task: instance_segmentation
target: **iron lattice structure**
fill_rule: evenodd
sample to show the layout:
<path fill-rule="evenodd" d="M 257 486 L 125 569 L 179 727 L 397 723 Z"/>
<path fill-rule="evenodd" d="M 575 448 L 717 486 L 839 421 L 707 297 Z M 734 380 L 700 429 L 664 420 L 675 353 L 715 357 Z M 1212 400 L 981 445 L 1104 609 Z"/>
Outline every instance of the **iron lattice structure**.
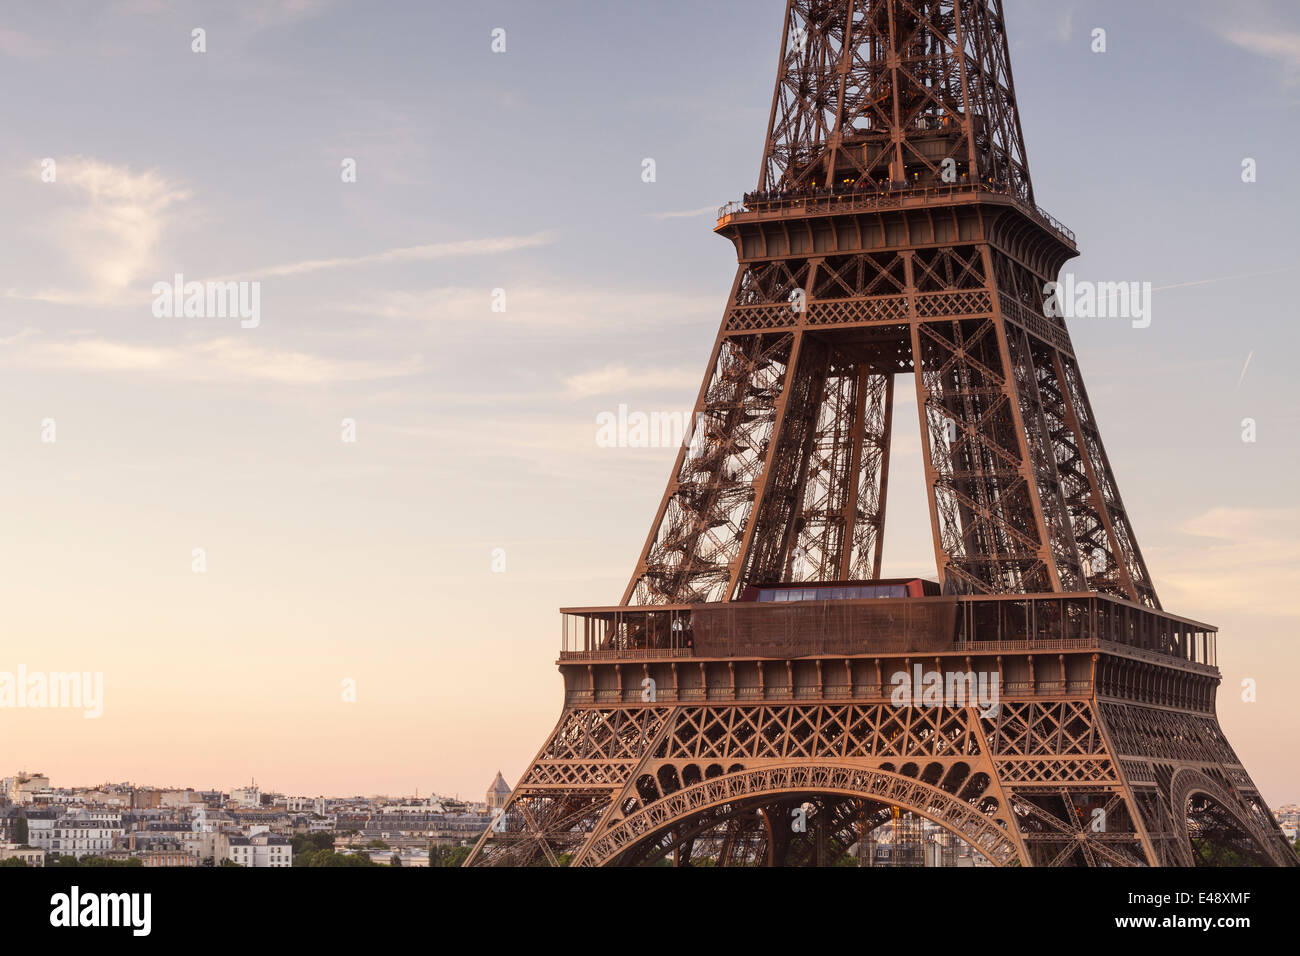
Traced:
<path fill-rule="evenodd" d="M 757 190 L 720 210 L 716 231 L 734 244 L 740 263 L 695 408 L 696 436 L 680 451 L 621 606 L 567 610 L 560 664 L 566 695 L 563 716 L 466 865 L 831 864 L 902 810 L 933 821 L 995 865 L 1180 865 L 1230 863 L 1294 865 L 1297 860 L 1215 718 L 1215 629 L 1162 610 L 1107 457 L 1064 321 L 1045 315 L 1044 290 L 1077 251 L 1074 235 L 1036 205 L 1016 103 L 1001 0 L 788 0 L 779 67 Z M 835 585 L 880 580 L 895 384 L 912 375 L 941 594 L 857 598 Z M 999 705 L 946 696 L 898 701 L 896 676 L 920 669 L 961 688 L 962 675 L 997 677 Z M 749 601 L 756 586 L 786 586 L 782 603 Z M 799 583 L 831 585 L 827 590 L 787 593 Z"/>

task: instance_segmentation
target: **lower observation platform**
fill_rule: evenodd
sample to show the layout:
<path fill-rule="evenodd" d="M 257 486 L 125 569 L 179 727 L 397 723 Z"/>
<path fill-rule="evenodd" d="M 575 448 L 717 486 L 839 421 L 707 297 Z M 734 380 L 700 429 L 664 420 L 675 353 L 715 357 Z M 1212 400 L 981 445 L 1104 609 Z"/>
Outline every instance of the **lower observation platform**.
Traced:
<path fill-rule="evenodd" d="M 781 659 L 827 655 L 957 651 L 970 652 L 1120 648 L 1154 654 L 1164 663 L 1184 662 L 1215 668 L 1217 628 L 1096 592 L 794 601 L 779 603 L 736 602 L 630 607 L 562 608 L 563 634 L 559 663 L 583 660 L 759 657 Z"/>
<path fill-rule="evenodd" d="M 558 663 L 566 683 L 566 705 L 640 704 L 649 678 L 657 701 L 837 699 L 858 700 L 889 698 L 891 677 L 901 668 L 997 672 L 1004 695 L 1036 697 L 1113 696 L 1211 712 L 1220 674 L 1216 665 L 1216 628 L 1097 592 L 986 596 L 943 596 L 590 608 L 562 609 L 563 643 Z"/>

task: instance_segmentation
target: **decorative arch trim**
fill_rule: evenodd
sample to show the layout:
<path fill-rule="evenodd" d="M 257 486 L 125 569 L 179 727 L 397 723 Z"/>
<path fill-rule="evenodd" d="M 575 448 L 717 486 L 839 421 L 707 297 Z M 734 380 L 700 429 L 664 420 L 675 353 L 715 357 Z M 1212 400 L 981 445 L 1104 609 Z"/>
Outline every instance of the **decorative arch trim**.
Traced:
<path fill-rule="evenodd" d="M 1200 792 L 1211 798 L 1233 817 L 1262 853 L 1277 865 L 1294 865 L 1277 852 L 1276 841 L 1268 838 L 1270 834 L 1262 833 L 1260 826 L 1243 811 L 1239 801 L 1205 773 L 1188 767 L 1178 771 L 1171 780 L 1171 810 L 1177 825 L 1176 830 L 1188 861 L 1195 859 L 1189 832 L 1186 824 L 1187 804 L 1192 794 Z"/>
<path fill-rule="evenodd" d="M 590 842 L 573 866 L 604 866 L 615 862 L 626 850 L 700 812 L 735 801 L 762 796 L 777 796 L 813 792 L 871 799 L 918 813 L 964 840 L 996 866 L 1003 866 L 1020 860 L 1016 842 L 1003 821 L 983 813 L 945 791 L 900 774 L 833 763 L 804 763 L 767 766 L 714 777 L 677 791 L 625 817 Z"/>

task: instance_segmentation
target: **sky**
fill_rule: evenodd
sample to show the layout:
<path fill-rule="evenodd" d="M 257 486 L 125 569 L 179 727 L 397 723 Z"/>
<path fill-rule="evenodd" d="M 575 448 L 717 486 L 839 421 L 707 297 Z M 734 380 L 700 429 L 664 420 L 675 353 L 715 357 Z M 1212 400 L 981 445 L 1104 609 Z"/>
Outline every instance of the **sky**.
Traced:
<path fill-rule="evenodd" d="M 0 456 L 0 670 L 103 672 L 103 716 L 64 709 L 0 710 L 0 775 L 42 770 L 56 787 L 112 782 L 228 789 L 250 781 L 291 795 L 435 792 L 479 799 L 499 768 L 514 783 L 560 713 L 558 608 L 619 601 L 667 480 L 675 449 L 601 447 L 596 418 L 616 410 L 689 412 L 736 268 L 731 244 L 711 234 L 715 209 L 756 185 L 784 15 L 781 0 L 352 3 L 332 0 L 48 2 L 6 3 L 0 21 Z M 1165 608 L 1221 627 L 1219 715 L 1230 740 L 1271 805 L 1300 801 L 1300 699 L 1290 683 L 1300 669 L 1300 509 L 1292 499 L 1297 461 L 1297 210 L 1300 206 L 1300 12 L 1289 2 L 1190 0 L 1006 0 L 1013 65 L 1037 202 L 1077 232 L 1082 255 L 1066 267 L 1082 279 L 1150 282 L 1155 290 L 1150 328 L 1115 319 L 1074 319 L 1070 329 L 1112 465 Z M 899 388 L 884 573 L 935 575 L 913 407 Z M 259 283 L 258 320 L 161 314 L 154 286 L 183 280 Z"/>

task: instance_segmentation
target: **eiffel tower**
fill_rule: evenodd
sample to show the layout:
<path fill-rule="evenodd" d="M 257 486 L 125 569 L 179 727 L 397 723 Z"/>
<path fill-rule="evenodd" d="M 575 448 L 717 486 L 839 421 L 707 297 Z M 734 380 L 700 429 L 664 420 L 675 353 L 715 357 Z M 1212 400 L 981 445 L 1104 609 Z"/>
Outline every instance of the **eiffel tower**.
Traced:
<path fill-rule="evenodd" d="M 1021 131 L 1001 0 L 788 0 L 779 68 L 757 189 L 720 210 L 715 232 L 734 243 L 739 264 L 695 408 L 695 435 L 681 450 L 620 606 L 562 610 L 564 706 L 560 719 L 466 865 L 834 865 L 899 818 L 929 821 L 993 866 L 1296 865 L 1296 857 L 1216 720 L 1216 629 L 1163 610 L 1113 475 L 1064 321 L 1043 303 L 1062 265 L 1077 254 L 1075 235 L 1037 206 Z M 881 578 L 895 387 L 913 382 L 938 582 Z"/>

